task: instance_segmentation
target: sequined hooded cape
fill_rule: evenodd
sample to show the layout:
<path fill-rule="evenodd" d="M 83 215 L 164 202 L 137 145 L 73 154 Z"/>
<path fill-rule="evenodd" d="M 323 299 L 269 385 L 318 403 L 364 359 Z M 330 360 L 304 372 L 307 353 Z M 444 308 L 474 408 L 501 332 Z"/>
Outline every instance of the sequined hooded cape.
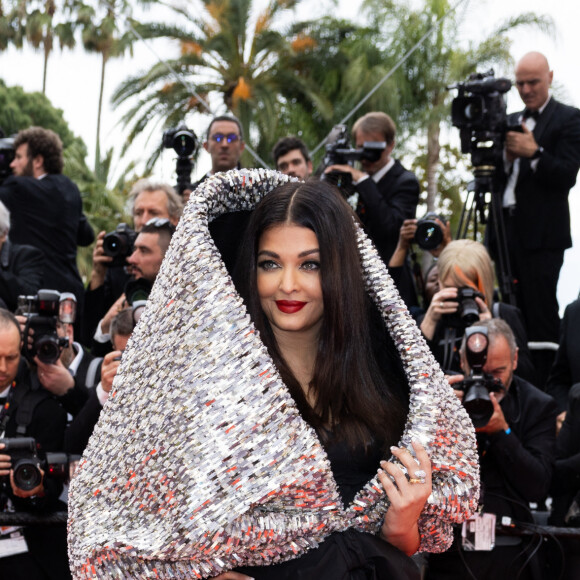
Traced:
<path fill-rule="evenodd" d="M 351 528 L 377 533 L 390 503 L 377 479 L 371 479 L 348 506 L 343 506 L 325 452 L 312 428 L 302 419 L 250 319 L 208 231 L 208 223 L 217 216 L 232 210 L 250 209 L 273 188 L 289 180 L 285 175 L 269 170 L 241 170 L 216 175 L 203 182 L 190 199 L 170 245 L 145 310 L 125 352 L 110 395 L 69 489 L 69 555 L 74 578 L 208 578 L 238 566 L 267 564 L 294 558 L 323 541 L 330 533 Z M 378 307 L 397 346 L 410 386 L 409 413 L 401 444 L 409 448 L 413 438 L 425 445 L 433 464 L 433 490 L 419 521 L 422 551 L 442 551 L 451 544 L 451 523 L 461 522 L 475 510 L 479 494 L 479 475 L 473 425 L 448 384 L 397 292 L 387 270 L 366 235 L 357 226 L 357 238 L 366 287 Z"/>

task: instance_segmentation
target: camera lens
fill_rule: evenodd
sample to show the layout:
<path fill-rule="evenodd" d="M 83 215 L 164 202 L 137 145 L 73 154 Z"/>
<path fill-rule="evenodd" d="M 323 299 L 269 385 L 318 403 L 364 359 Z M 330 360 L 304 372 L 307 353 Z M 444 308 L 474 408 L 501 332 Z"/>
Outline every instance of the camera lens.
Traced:
<path fill-rule="evenodd" d="M 120 236 L 119 236 L 114 233 L 110 233 L 105 236 L 103 240 L 103 249 L 104 253 L 108 256 L 115 257 L 121 253 L 124 246 L 123 241 Z"/>
<path fill-rule="evenodd" d="M 443 232 L 440 226 L 434 220 L 420 220 L 417 224 L 417 229 L 415 235 L 415 242 L 422 248 L 426 250 L 432 250 L 439 246 L 443 240 Z"/>
<path fill-rule="evenodd" d="M 34 349 L 40 361 L 46 364 L 55 364 L 59 358 L 61 350 L 59 344 L 58 337 L 55 335 L 43 335 L 34 341 Z"/>
<path fill-rule="evenodd" d="M 37 464 L 27 459 L 22 459 L 15 463 L 14 470 L 14 483 L 20 490 L 29 491 L 41 484 L 42 476 Z"/>
<path fill-rule="evenodd" d="M 463 404 L 467 412 L 473 423 L 475 428 L 482 427 L 488 423 L 493 413 L 493 405 L 490 399 L 488 390 L 484 384 L 480 382 L 476 382 L 466 391 L 463 400 Z"/>
<path fill-rule="evenodd" d="M 479 310 L 477 304 L 473 298 L 463 298 L 460 304 L 458 312 L 461 318 L 466 325 L 470 325 L 479 320 Z"/>

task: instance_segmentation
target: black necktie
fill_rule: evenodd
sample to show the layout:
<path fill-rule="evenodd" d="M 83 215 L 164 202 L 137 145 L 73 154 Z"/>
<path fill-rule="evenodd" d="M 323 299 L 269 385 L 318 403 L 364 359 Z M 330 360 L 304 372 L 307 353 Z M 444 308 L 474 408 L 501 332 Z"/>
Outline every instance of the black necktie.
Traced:
<path fill-rule="evenodd" d="M 536 120 L 537 120 L 540 115 L 540 113 L 538 110 L 534 111 L 531 110 L 526 108 L 523 113 L 523 118 L 524 120 L 531 117 L 532 118 Z"/>

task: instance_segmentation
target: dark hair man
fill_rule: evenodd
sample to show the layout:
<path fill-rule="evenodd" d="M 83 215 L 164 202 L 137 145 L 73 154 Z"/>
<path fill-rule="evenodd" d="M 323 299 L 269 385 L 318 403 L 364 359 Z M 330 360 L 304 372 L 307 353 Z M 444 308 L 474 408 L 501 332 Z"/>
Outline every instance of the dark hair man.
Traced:
<path fill-rule="evenodd" d="M 45 288 L 74 293 L 81 312 L 84 295 L 83 284 L 76 264 L 77 246 L 86 246 L 94 241 L 94 233 L 83 213 L 81 195 L 76 185 L 67 177 L 61 174 L 63 165 L 62 144 L 59 137 L 52 131 L 37 126 L 19 132 L 15 140 L 15 157 L 11 165 L 13 175 L 7 178 L 0 187 L 0 199 L 11 213 L 10 239 L 13 243 L 31 245 L 41 250 L 45 258 L 44 278 L 43 283 Z"/>
<path fill-rule="evenodd" d="M 513 374 L 519 361 L 515 338 L 508 324 L 501 319 L 495 318 L 476 324 L 487 328 L 489 340 L 487 359 L 482 370 L 492 377 L 501 380 L 503 391 L 489 394 L 493 407 L 493 414 L 485 426 L 476 429 L 477 434 L 482 490 L 480 501 L 484 513 L 495 514 L 499 523 L 504 515 L 516 523 L 533 521 L 528 502 L 541 502 L 547 495 L 551 481 L 555 444 L 557 406 L 552 398 L 526 381 Z M 536 563 L 529 564 L 528 557 L 532 560 L 534 546 L 523 540 L 498 536 L 492 551 L 464 551 L 461 547 L 461 536 L 457 533 L 454 545 L 447 553 L 430 556 L 428 578 L 449 580 L 466 578 L 508 580 L 517 577 L 524 579 L 536 578 L 531 571 Z M 466 355 L 465 336 L 461 351 L 463 372 L 468 373 L 470 369 Z M 452 385 L 463 379 L 462 374 L 448 378 Z M 464 392 L 455 391 L 461 399 Z"/>
<path fill-rule="evenodd" d="M 334 165 L 326 168 L 325 172 L 337 171 L 350 173 L 358 196 L 356 211 L 362 222 L 366 232 L 374 243 L 383 261 L 387 264 L 397 245 L 399 237 L 399 232 L 404 220 L 414 218 L 419 198 L 420 186 L 415 175 L 404 168 L 400 162 L 391 157 L 395 145 L 396 127 L 390 116 L 382 112 L 370 112 L 357 120 L 352 129 L 352 137 L 357 148 L 362 148 L 366 142 L 384 142 L 386 145 L 378 161 L 361 160 L 361 170 L 347 165 Z M 399 288 L 402 296 L 409 306 L 417 303 L 410 268 L 407 264 L 401 274 Z"/>
<path fill-rule="evenodd" d="M 36 373 L 30 371 L 21 354 L 21 334 L 19 324 L 14 315 L 5 310 L 0 310 L 0 438 L 32 437 L 42 451 L 56 452 L 62 450 L 63 436 L 66 424 L 66 413 L 54 397 L 40 386 Z M 11 531 L 15 536 L 3 539 L 0 531 L 3 555 L 0 559 L 0 577 L 20 580 L 58 578 L 70 578 L 66 547 L 66 525 L 26 527 Z M 17 486 L 13 476 L 11 455 L 4 451 L 4 444 L 0 444 L 0 511 L 35 512 L 48 513 L 64 509 L 64 505 L 57 501 L 63 486 L 58 480 L 45 478 L 43 473 L 41 482 L 34 489 L 26 491 Z M 14 544 L 21 549 L 4 554 L 4 548 Z"/>
<path fill-rule="evenodd" d="M 517 302 L 524 316 L 530 341 L 558 341 L 560 320 L 556 289 L 565 249 L 571 247 L 570 218 L 568 195 L 575 183 L 580 163 L 580 110 L 558 102 L 549 92 L 553 76 L 546 57 L 538 52 L 530 52 L 520 59 L 515 69 L 516 87 L 527 109 L 509 116 L 509 125 L 521 124 L 522 132 L 509 131 L 506 136 L 506 185 L 503 196 L 503 215 L 506 228 L 507 246 L 513 278 L 517 280 L 516 289 Z M 553 353 L 542 351 L 545 361 L 536 357 L 536 367 L 545 380 L 553 358 Z M 497 251 L 492 228 L 487 228 L 491 235 L 490 250 L 494 258 Z"/>
<path fill-rule="evenodd" d="M 97 240 L 93 253 L 93 266 L 91 272 L 89 284 L 85 293 L 85 305 L 82 342 L 89 345 L 99 321 L 123 292 L 125 285 L 130 278 L 130 273 L 123 267 L 108 268 L 112 258 L 104 254 L 103 247 L 103 239 L 107 232 L 102 231 L 97 235 Z M 172 225 L 176 226 L 182 214 L 183 204 L 181 199 L 172 186 L 163 183 L 142 179 L 135 183 L 129 194 L 129 200 L 134 228 L 138 232 L 142 229 L 143 225 L 153 218 L 167 218 Z"/>
<path fill-rule="evenodd" d="M 289 136 L 280 139 L 274 146 L 272 154 L 275 164 L 277 170 L 285 174 L 305 180 L 309 177 L 312 172 L 312 164 L 306 144 L 300 138 L 293 136 Z"/>
<path fill-rule="evenodd" d="M 133 280 L 142 279 L 152 285 L 156 278 L 175 229 L 169 220 L 165 218 L 155 218 L 146 223 L 142 228 L 134 243 L 134 250 L 128 260 L 132 273 Z M 110 325 L 113 319 L 120 310 L 127 306 L 127 297 L 124 292 L 111 307 L 99 323 L 94 337 L 95 343 L 108 344 L 110 340 Z M 98 344 L 93 343 L 93 352 L 100 355 L 107 354 Z"/>

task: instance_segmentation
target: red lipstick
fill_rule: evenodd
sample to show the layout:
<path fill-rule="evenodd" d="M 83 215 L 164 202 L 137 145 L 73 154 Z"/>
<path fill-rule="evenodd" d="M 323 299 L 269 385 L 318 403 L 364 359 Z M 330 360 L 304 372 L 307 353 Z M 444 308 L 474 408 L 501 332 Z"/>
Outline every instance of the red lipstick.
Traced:
<path fill-rule="evenodd" d="M 290 314 L 295 313 L 301 310 L 308 302 L 299 301 L 277 300 L 276 304 L 279 310 L 284 313 Z"/>

